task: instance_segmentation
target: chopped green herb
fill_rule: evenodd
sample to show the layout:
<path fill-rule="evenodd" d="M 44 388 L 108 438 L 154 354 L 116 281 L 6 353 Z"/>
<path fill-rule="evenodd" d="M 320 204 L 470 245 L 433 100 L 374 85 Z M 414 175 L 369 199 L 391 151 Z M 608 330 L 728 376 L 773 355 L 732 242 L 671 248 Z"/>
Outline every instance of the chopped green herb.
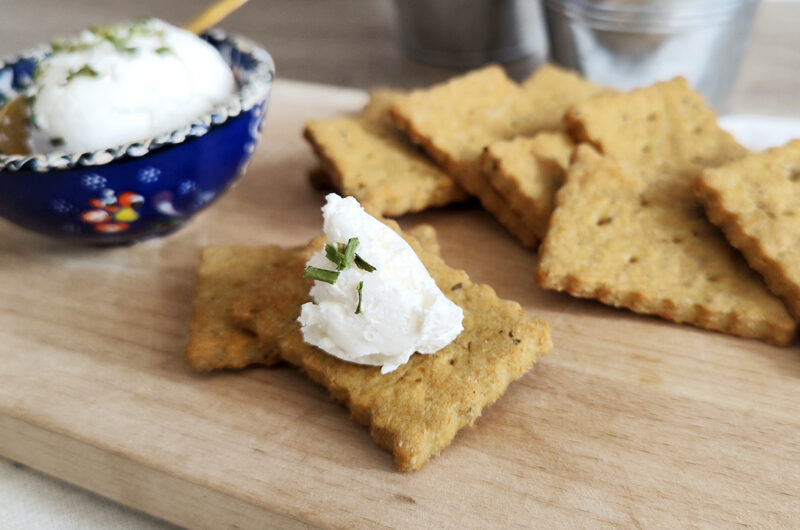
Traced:
<path fill-rule="evenodd" d="M 47 71 L 50 67 L 50 63 L 43 61 L 38 61 L 34 70 L 34 82 L 37 82 Z"/>
<path fill-rule="evenodd" d="M 165 55 L 171 53 L 172 53 L 172 49 L 166 46 L 163 46 L 156 49 L 155 52 L 156 53 L 160 55 Z"/>
<path fill-rule="evenodd" d="M 355 250 L 359 243 L 358 238 L 350 238 L 347 244 L 337 243 L 338 244 L 328 243 L 325 245 L 326 256 L 330 261 L 336 265 L 338 271 L 344 270 L 350 267 L 353 262 Z"/>
<path fill-rule="evenodd" d="M 63 138 L 57 137 L 52 137 L 54 138 L 50 138 L 49 143 L 50 141 L 51 146 L 55 148 L 63 146 L 65 142 Z"/>
<path fill-rule="evenodd" d="M 355 314 L 361 314 L 362 312 L 362 307 L 361 309 L 362 301 L 362 295 L 363 281 L 360 281 L 357 286 L 358 302 L 357 307 L 355 311 Z"/>
<path fill-rule="evenodd" d="M 68 45 L 65 52 L 71 53 L 79 51 L 87 50 L 93 47 L 95 45 L 89 42 L 80 41 L 78 42 L 74 42 Z"/>
<path fill-rule="evenodd" d="M 327 243 L 325 247 L 326 254 L 326 258 L 336 265 L 337 270 L 342 270 L 341 265 L 344 258 L 344 254 L 337 246 L 332 243 Z"/>
<path fill-rule="evenodd" d="M 343 270 L 349 268 L 353 261 L 355 253 L 355 250 L 359 243 L 359 239 L 355 237 L 349 239 L 347 244 L 343 252 L 343 256 L 342 263 L 339 270 Z"/>
<path fill-rule="evenodd" d="M 337 280 L 340 272 L 322 269 L 315 267 L 311 266 L 307 266 L 304 272 L 303 277 L 325 282 L 333 285 Z"/>
<path fill-rule="evenodd" d="M 62 38 L 60 38 L 51 42 L 51 46 L 53 53 L 58 53 L 65 50 L 68 46 L 66 40 Z"/>
<path fill-rule="evenodd" d="M 137 49 L 128 45 L 131 37 L 130 32 L 127 37 L 121 36 L 112 25 L 107 27 L 99 28 L 96 27 L 91 30 L 96 36 L 111 43 L 118 52 L 125 53 L 135 53 Z"/>
<path fill-rule="evenodd" d="M 129 31 L 129 36 L 134 36 L 139 35 L 148 36 L 165 37 L 165 32 L 161 29 L 154 29 L 150 23 L 152 19 L 146 18 L 136 19 L 130 26 Z"/>
<path fill-rule="evenodd" d="M 91 49 L 106 41 L 112 44 L 119 53 L 134 54 L 139 49 L 131 45 L 131 40 L 137 36 L 147 36 L 161 39 L 163 44 L 166 37 L 165 31 L 152 27 L 149 19 L 139 19 L 128 25 L 122 24 L 103 26 L 90 26 L 89 31 L 95 38 L 89 38 L 83 35 L 80 39 L 71 41 L 61 38 L 51 41 L 52 53 L 69 53 Z M 155 51 L 160 54 L 168 53 L 173 51 L 164 45 Z"/>
<path fill-rule="evenodd" d="M 117 41 L 119 42 L 114 43 L 115 48 L 118 52 L 128 54 L 135 54 L 138 50 L 138 48 L 132 46 L 128 46 L 126 43 Z"/>
<path fill-rule="evenodd" d="M 355 265 L 359 268 L 365 271 L 370 273 L 375 271 L 376 267 L 373 266 L 367 262 L 359 255 L 355 253 L 354 261 Z"/>
<path fill-rule="evenodd" d="M 115 48 L 118 51 L 124 53 L 136 53 L 136 48 L 129 46 L 128 40 L 118 37 L 112 34 L 105 37 Z"/>
<path fill-rule="evenodd" d="M 67 76 L 67 82 L 71 81 L 75 78 L 81 76 L 85 76 L 93 78 L 98 77 L 99 73 L 92 68 L 89 64 L 84 64 L 78 71 L 70 70 Z"/>
<path fill-rule="evenodd" d="M 359 244 L 358 238 L 354 237 L 349 239 L 346 245 L 341 243 L 326 243 L 325 248 L 326 258 L 334 264 L 337 270 L 333 271 L 310 266 L 306 267 L 303 277 L 325 282 L 334 285 L 338 279 L 340 272 L 348 268 L 354 263 L 359 268 L 368 272 L 372 272 L 377 269 L 361 258 L 355 251 Z M 358 303 L 354 314 L 361 314 L 363 280 L 357 285 Z"/>

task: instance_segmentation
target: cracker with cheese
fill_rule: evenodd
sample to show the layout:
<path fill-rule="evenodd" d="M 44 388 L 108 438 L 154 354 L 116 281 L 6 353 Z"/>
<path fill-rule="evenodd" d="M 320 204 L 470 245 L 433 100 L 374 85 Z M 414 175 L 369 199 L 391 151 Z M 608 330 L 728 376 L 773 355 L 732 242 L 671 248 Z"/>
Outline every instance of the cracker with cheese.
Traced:
<path fill-rule="evenodd" d="M 406 239 L 420 258 L 444 294 L 464 310 L 463 332 L 449 345 L 432 355 L 414 354 L 409 361 L 388 374 L 381 374 L 381 367 L 356 364 L 340 360 L 305 342 L 297 320 L 303 303 L 308 302 L 312 281 L 302 277 L 310 249 L 297 250 L 283 261 L 283 266 L 254 279 L 249 290 L 232 302 L 231 313 L 236 322 L 255 333 L 266 343 L 275 343 L 282 358 L 306 372 L 310 378 L 326 387 L 333 397 L 348 407 L 354 420 L 369 426 L 372 437 L 380 446 L 392 452 L 398 469 L 405 472 L 418 469 L 448 446 L 461 428 L 475 423 L 484 407 L 498 399 L 509 385 L 532 367 L 537 358 L 550 351 L 551 341 L 547 324 L 527 314 L 517 303 L 500 299 L 490 287 L 472 283 L 466 273 L 448 267 L 437 253 L 426 249 L 415 237 L 406 235 Z M 433 228 L 424 228 L 427 233 L 430 240 Z"/>

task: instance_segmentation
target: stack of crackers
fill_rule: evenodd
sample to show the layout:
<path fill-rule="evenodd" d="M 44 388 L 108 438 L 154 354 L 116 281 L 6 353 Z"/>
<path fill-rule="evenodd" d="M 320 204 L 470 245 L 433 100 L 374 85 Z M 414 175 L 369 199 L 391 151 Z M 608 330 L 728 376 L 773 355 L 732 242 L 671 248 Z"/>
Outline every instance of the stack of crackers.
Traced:
<path fill-rule="evenodd" d="M 566 164 L 572 149 L 571 141 L 563 135 L 554 134 L 531 144 L 504 144 L 517 138 L 530 138 L 538 133 L 563 130 L 562 117 L 570 105 L 604 91 L 574 73 L 551 66 L 542 67 L 521 85 L 514 83 L 499 66 L 489 66 L 428 89 L 405 93 L 382 90 L 371 91 L 369 102 L 359 117 L 312 121 L 307 124 L 305 133 L 333 187 L 342 194 L 352 196 L 385 216 L 394 216 L 465 200 L 469 194 L 478 197 L 483 205 L 525 245 L 535 249 L 548 219 L 540 213 L 548 199 L 544 189 L 560 183 L 560 173 L 552 164 Z M 543 177 L 541 185 L 530 191 L 526 199 L 519 200 L 513 189 L 517 184 L 508 180 L 516 178 L 501 169 L 495 172 L 496 187 L 481 168 L 515 158 L 518 153 L 541 155 Z M 496 150 L 483 157 L 486 147 Z M 314 172 L 315 181 L 320 182 L 319 173 Z M 550 184 L 544 182 L 548 177 L 556 180 Z M 529 211 L 528 204 L 534 204 L 534 211 Z"/>
<path fill-rule="evenodd" d="M 490 287 L 472 283 L 466 273 L 448 267 L 439 255 L 439 246 L 433 228 L 423 224 L 404 234 L 394 222 L 388 222 L 414 249 L 444 294 L 463 309 L 463 331 L 452 343 L 433 355 L 413 355 L 410 361 L 389 374 L 381 374 L 380 367 L 360 365 L 342 361 L 304 342 L 298 321 L 302 303 L 308 302 L 312 280 L 302 277 L 306 261 L 325 244 L 323 236 L 302 247 L 205 247 L 199 268 L 186 361 L 196 371 L 242 368 L 251 365 L 270 365 L 283 361 L 298 367 L 314 381 L 327 388 L 333 398 L 346 404 L 354 420 L 368 426 L 374 441 L 394 454 L 396 467 L 403 472 L 418 469 L 449 444 L 461 428 L 475 423 L 483 408 L 498 399 L 509 385 L 532 367 L 537 358 L 551 350 L 548 324 L 529 315 L 515 302 L 501 300 Z"/>
<path fill-rule="evenodd" d="M 795 239 L 800 239 L 800 196 L 794 183 L 800 174 L 799 144 L 757 155 L 751 154 L 717 125 L 716 116 L 680 77 L 622 94 L 597 86 L 572 72 L 546 64 L 519 85 L 508 78 L 499 66 L 488 66 L 435 86 L 406 93 L 375 91 L 361 117 L 308 122 L 305 133 L 332 185 L 342 193 L 349 194 L 391 216 L 462 200 L 465 193 L 476 197 L 523 245 L 539 252 L 538 285 L 675 321 L 782 345 L 791 343 L 800 313 L 800 260 L 795 257 Z"/>
<path fill-rule="evenodd" d="M 427 89 L 408 92 L 375 90 L 360 116 L 309 122 L 304 133 L 322 164 L 311 181 L 357 198 L 378 216 L 397 216 L 476 197 L 522 244 L 540 253 L 535 277 L 540 286 L 675 321 L 787 346 L 792 340 L 800 313 L 800 140 L 762 154 L 751 154 L 718 126 L 715 115 L 681 78 L 624 93 L 603 89 L 573 73 L 551 66 L 542 67 L 520 85 L 510 80 L 499 66 L 489 66 Z M 435 355 L 417 355 L 395 371 L 381 376 L 380 368 L 343 362 L 304 342 L 297 319 L 302 304 L 309 300 L 310 280 L 302 278 L 305 262 L 325 243 L 321 237 L 299 248 L 210 247 L 204 250 L 199 268 L 187 362 L 194 370 L 236 369 L 255 364 L 269 365 L 284 361 L 298 367 L 348 407 L 354 420 L 369 426 L 374 441 L 393 453 L 398 470 L 416 470 L 447 446 L 462 427 L 473 424 L 480 414 L 552 347 L 547 324 L 525 313 L 517 303 L 499 299 L 489 286 L 473 284 L 464 272 L 449 268 L 441 259 L 434 229 L 422 225 L 404 235 L 394 222 L 385 221 L 408 241 L 444 293 L 464 310 L 464 330 L 455 341 Z"/>

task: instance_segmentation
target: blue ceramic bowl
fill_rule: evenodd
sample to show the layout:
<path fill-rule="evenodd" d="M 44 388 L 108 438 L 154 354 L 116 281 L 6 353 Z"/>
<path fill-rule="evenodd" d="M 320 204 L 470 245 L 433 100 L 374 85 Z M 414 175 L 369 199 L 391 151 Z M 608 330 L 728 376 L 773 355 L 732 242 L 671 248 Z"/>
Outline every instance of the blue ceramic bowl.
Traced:
<path fill-rule="evenodd" d="M 237 83 L 237 91 L 229 101 L 178 130 L 141 141 L 92 152 L 0 156 L 0 215 L 20 226 L 52 237 L 93 244 L 124 244 L 169 233 L 184 225 L 194 214 L 210 205 L 230 187 L 244 171 L 258 141 L 274 75 L 274 64 L 269 54 L 251 41 L 212 30 L 202 37 L 219 50 L 231 68 Z M 51 51 L 49 47 L 41 47 L 0 63 L 0 106 L 30 85 L 36 63 Z"/>

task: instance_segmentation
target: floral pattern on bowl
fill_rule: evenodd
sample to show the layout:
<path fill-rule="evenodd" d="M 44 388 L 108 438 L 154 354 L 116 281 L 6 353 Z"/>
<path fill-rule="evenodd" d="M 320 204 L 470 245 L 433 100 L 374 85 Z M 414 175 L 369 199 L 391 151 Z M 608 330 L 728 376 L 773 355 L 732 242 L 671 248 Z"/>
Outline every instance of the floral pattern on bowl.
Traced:
<path fill-rule="evenodd" d="M 251 41 L 213 30 L 202 36 L 219 50 L 233 71 L 238 87 L 236 94 L 227 102 L 180 129 L 141 141 L 92 152 L 68 154 L 0 155 L 0 215 L 21 226 L 46 235 L 97 244 L 127 243 L 171 232 L 181 226 L 195 213 L 205 208 L 229 188 L 243 172 L 258 142 L 274 75 L 274 65 L 268 53 Z M 48 53 L 49 48 L 39 48 L 0 63 L 0 106 L 30 85 L 35 63 Z"/>

